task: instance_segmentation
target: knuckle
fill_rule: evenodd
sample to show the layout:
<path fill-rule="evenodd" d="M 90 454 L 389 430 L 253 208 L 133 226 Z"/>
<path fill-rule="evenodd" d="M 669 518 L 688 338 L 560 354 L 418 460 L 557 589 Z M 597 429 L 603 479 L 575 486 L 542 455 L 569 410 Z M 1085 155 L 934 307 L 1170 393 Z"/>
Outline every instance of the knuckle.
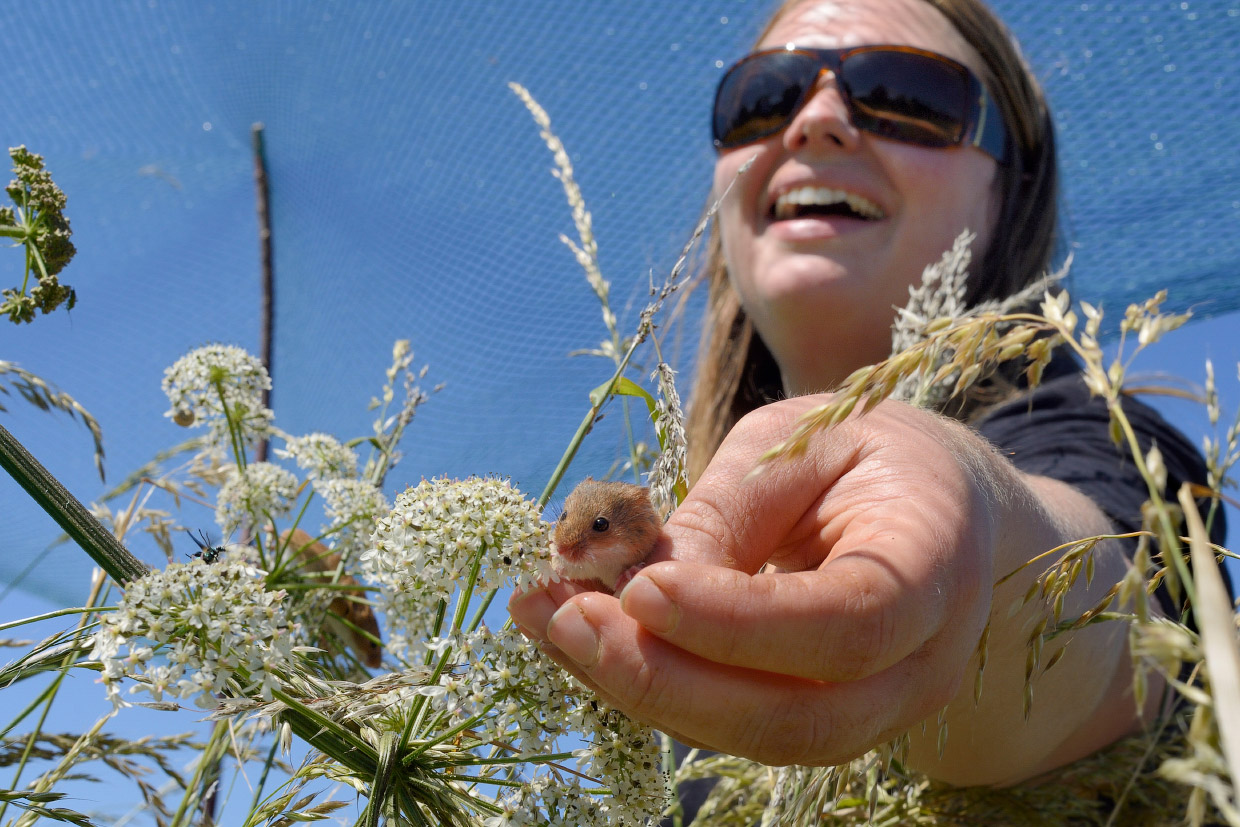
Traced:
<path fill-rule="evenodd" d="M 625 694 L 635 709 L 640 711 L 652 719 L 659 719 L 661 710 L 675 708 L 673 694 L 677 685 L 664 670 L 655 669 L 643 660 L 633 673 L 625 676 L 626 690 Z"/>
<path fill-rule="evenodd" d="M 757 529 L 754 515 L 735 501 L 731 492 L 724 486 L 712 486 L 695 489 L 696 495 L 685 500 L 675 512 L 675 520 L 680 530 L 703 537 L 706 542 L 694 544 L 703 547 L 724 550 L 724 558 L 711 561 L 729 567 L 735 567 L 736 561 L 733 552 L 742 547 L 742 538 Z"/>
<path fill-rule="evenodd" d="M 832 680 L 854 680 L 872 673 L 886 663 L 896 641 L 897 616 L 890 602 L 888 591 L 883 583 L 875 581 L 871 573 L 861 573 L 850 566 L 837 587 L 843 589 L 839 604 L 842 617 L 837 621 L 824 624 L 816 643 L 816 654 Z"/>
<path fill-rule="evenodd" d="M 742 753 L 762 763 L 774 766 L 784 766 L 792 764 L 814 764 L 820 762 L 818 754 L 829 738 L 832 728 L 824 718 L 820 706 L 802 693 L 794 693 L 777 702 L 768 715 L 754 716 L 746 721 L 747 726 L 739 733 Z"/>

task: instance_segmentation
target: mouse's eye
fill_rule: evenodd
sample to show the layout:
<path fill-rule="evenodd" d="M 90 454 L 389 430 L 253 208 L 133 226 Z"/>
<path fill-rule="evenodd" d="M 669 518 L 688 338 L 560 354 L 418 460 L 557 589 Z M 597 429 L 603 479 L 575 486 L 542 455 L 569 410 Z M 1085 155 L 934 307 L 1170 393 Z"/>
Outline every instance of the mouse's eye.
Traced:
<path fill-rule="evenodd" d="M 606 532 L 609 528 L 609 521 L 604 517 L 597 517 L 593 523 L 592 527 L 595 532 Z"/>

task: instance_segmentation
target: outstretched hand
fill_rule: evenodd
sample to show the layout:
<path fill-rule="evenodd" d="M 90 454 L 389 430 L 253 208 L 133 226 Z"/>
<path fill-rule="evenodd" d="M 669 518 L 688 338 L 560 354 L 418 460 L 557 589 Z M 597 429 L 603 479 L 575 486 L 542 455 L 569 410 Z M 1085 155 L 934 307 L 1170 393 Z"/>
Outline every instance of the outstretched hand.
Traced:
<path fill-rule="evenodd" d="M 824 399 L 804 396 L 767 406 L 745 417 L 723 443 L 710 466 L 668 523 L 652 561 L 617 597 L 582 590 L 567 582 L 515 596 L 510 608 L 515 621 L 562 665 L 618 708 L 686 742 L 774 764 L 828 765 L 848 760 L 933 716 L 957 697 L 990 612 L 996 575 L 1061 541 L 1034 488 L 979 436 L 956 422 L 898 403 L 887 403 L 815 437 L 803 455 L 773 462 L 757 475 L 751 474 L 763 452 L 788 436 L 799 415 Z M 1072 721 L 1026 756 L 1034 765 L 1071 733 Z M 1012 694 L 1001 677 L 998 692 Z"/>

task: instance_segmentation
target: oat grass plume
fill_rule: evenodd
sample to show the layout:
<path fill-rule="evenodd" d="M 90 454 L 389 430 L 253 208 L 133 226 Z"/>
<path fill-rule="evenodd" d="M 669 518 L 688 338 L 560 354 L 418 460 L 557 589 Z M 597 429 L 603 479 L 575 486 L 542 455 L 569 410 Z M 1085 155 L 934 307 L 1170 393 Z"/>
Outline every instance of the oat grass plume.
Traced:
<path fill-rule="evenodd" d="M 646 472 L 660 508 L 667 514 L 687 493 L 683 421 L 679 398 L 673 383 L 674 373 L 664 360 L 656 330 L 665 302 L 683 287 L 690 254 L 701 238 L 722 201 L 731 190 L 732 183 L 700 219 L 663 282 L 657 287 L 651 272 L 648 303 L 639 312 L 635 333 L 622 338 L 610 302 L 610 284 L 601 274 L 591 218 L 573 174 L 572 163 L 560 139 L 553 132 L 549 115 L 524 86 L 510 81 L 509 87 L 528 109 L 554 159 L 553 176 L 561 181 L 578 235 L 578 242 L 559 237 L 573 252 L 600 304 L 608 337 L 598 347 L 577 351 L 573 353 L 610 358 L 615 368 L 612 376 L 589 393 L 590 406 L 538 501 L 545 507 L 605 404 L 620 396 L 628 444 L 628 460 L 612 467 L 633 475 L 635 482 Z M 637 350 L 651 339 L 658 364 L 651 378 L 656 380 L 660 400 L 627 375 L 631 370 L 641 374 L 633 360 Z M 659 447 L 657 452 L 636 434 L 627 399 L 635 397 L 646 404 Z M 752 164 L 752 158 L 737 171 L 737 178 L 746 173 Z"/>

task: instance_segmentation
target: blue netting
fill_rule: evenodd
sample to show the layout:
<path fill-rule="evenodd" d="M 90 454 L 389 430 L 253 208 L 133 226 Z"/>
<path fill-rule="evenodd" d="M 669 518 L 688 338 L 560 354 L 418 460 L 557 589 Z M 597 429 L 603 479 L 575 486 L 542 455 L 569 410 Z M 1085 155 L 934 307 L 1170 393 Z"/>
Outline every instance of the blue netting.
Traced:
<path fill-rule="evenodd" d="M 104 427 L 114 479 L 186 435 L 162 418 L 161 370 L 191 347 L 218 339 L 256 349 L 259 287 L 250 146 L 251 123 L 264 122 L 271 183 L 277 286 L 274 408 L 285 430 L 362 434 L 370 428 L 365 403 L 379 387 L 393 340 L 406 337 L 445 389 L 418 415 L 393 486 L 436 474 L 504 473 L 528 490 L 539 491 L 585 410 L 585 393 L 610 373 L 602 360 L 565 356 L 604 337 L 597 304 L 558 234 L 573 227 L 537 129 L 505 83 L 523 82 L 546 108 L 571 155 L 594 221 L 615 307 L 630 330 L 652 270 L 661 279 L 679 252 L 704 202 L 712 157 L 705 134 L 708 103 L 720 69 L 747 49 L 770 4 L 705 2 L 600 4 L 558 0 L 522 3 L 400 2 L 91 2 L 25 4 L 0 27 L 0 45 L 10 57 L 0 97 L 0 142 L 41 152 L 68 196 L 79 255 L 64 275 L 77 289 L 81 307 L 24 329 L 0 326 L 0 354 L 60 384 L 95 414 Z M 1074 291 L 1114 311 L 1167 285 L 1176 306 L 1223 314 L 1240 306 L 1230 281 L 1240 258 L 1240 166 L 1232 149 L 1240 40 L 1240 2 L 1038 3 L 997 2 L 1044 80 L 1060 126 L 1069 225 L 1076 254 Z M 16 407 L 5 423 L 85 500 L 100 493 L 85 437 L 70 424 Z M 0 556 L 0 581 L 10 580 L 57 532 L 8 479 L 0 479 L 6 553 Z M 77 596 L 86 562 L 78 549 L 54 551 L 26 582 L 51 596 Z M 605 471 L 623 439 L 611 416 L 587 445 L 578 473 Z"/>

